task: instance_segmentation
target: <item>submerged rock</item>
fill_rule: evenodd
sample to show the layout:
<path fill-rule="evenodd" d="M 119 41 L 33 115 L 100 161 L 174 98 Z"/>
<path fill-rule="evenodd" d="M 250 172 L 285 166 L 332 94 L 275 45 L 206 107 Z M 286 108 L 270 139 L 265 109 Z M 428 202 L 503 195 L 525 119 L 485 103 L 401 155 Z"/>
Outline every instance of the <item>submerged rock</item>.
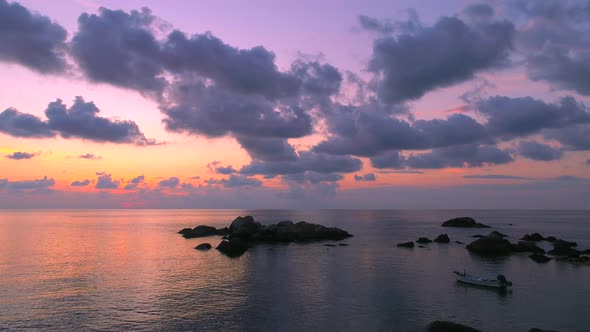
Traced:
<path fill-rule="evenodd" d="M 211 226 L 200 225 L 192 229 L 190 228 L 185 228 L 178 232 L 178 233 L 182 234 L 183 237 L 188 238 L 193 238 L 210 236 L 217 235 L 225 235 L 229 232 L 228 228 L 217 229 Z"/>
<path fill-rule="evenodd" d="M 540 234 L 538 233 L 532 233 L 531 235 L 527 234 L 522 237 L 521 240 L 526 241 L 531 241 L 536 242 L 541 241 L 546 239 Z"/>
<path fill-rule="evenodd" d="M 447 321 L 437 321 L 430 323 L 427 327 L 428 332 L 481 332 L 481 331 L 471 327 L 456 323 Z"/>
<path fill-rule="evenodd" d="M 349 246 L 349 244 L 343 243 L 341 243 L 337 245 L 341 246 Z"/>
<path fill-rule="evenodd" d="M 545 250 L 537 246 L 534 242 L 524 241 L 520 241 L 516 244 L 512 245 L 512 250 L 515 252 L 524 252 L 537 253 L 544 254 Z"/>
<path fill-rule="evenodd" d="M 420 237 L 417 241 L 416 239 L 416 243 L 432 243 L 433 241 L 429 239 L 424 237 Z"/>
<path fill-rule="evenodd" d="M 224 240 L 216 247 L 216 249 L 230 257 L 238 257 L 242 255 L 248 248 L 248 244 L 244 241 L 238 238 L 236 238 L 228 241 Z"/>
<path fill-rule="evenodd" d="M 497 236 L 504 237 L 508 237 L 508 235 L 502 233 L 497 231 L 493 231 L 489 234 L 493 234 Z"/>
<path fill-rule="evenodd" d="M 579 254 L 579 251 L 572 248 L 572 246 L 578 245 L 574 242 L 569 242 L 564 240 L 558 239 L 553 243 L 553 250 L 551 250 L 547 253 L 554 255 L 566 255 Z"/>
<path fill-rule="evenodd" d="M 475 228 L 487 228 L 491 227 L 480 223 L 477 223 L 473 218 L 467 217 L 460 217 L 458 218 L 454 218 L 446 221 L 441 225 L 444 227 L 454 227 Z"/>
<path fill-rule="evenodd" d="M 464 242 L 459 241 L 455 241 L 455 243 L 460 244 L 464 244 Z"/>
<path fill-rule="evenodd" d="M 545 263 L 553 259 L 542 254 L 536 253 L 528 256 L 530 258 L 536 262 L 539 263 Z"/>
<path fill-rule="evenodd" d="M 434 239 L 434 242 L 441 243 L 449 243 L 450 241 L 450 239 L 447 234 L 441 234 Z"/>
<path fill-rule="evenodd" d="M 412 248 L 415 246 L 414 242 L 404 242 L 406 243 L 401 243 L 397 244 L 397 247 L 401 247 Z"/>
<path fill-rule="evenodd" d="M 324 244 L 324 246 L 329 247 L 336 247 L 336 245 L 334 244 Z"/>
<path fill-rule="evenodd" d="M 498 256 L 509 255 L 512 251 L 512 245 L 509 241 L 502 238 L 502 237 L 492 233 L 488 235 L 478 239 L 470 243 L 466 248 L 471 252 L 482 255 L 487 256 Z"/>
<path fill-rule="evenodd" d="M 202 243 L 195 247 L 195 249 L 203 251 L 210 250 L 212 248 L 211 244 L 207 243 Z"/>

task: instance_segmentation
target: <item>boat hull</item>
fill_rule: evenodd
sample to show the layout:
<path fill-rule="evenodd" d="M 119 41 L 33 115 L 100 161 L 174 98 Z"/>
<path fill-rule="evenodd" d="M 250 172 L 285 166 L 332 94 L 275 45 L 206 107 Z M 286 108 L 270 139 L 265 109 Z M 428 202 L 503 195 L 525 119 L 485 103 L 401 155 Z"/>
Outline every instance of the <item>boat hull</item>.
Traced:
<path fill-rule="evenodd" d="M 456 271 L 453 271 L 457 281 L 464 283 L 480 286 L 501 289 L 507 289 L 507 284 L 503 283 L 496 279 L 483 278 Z"/>

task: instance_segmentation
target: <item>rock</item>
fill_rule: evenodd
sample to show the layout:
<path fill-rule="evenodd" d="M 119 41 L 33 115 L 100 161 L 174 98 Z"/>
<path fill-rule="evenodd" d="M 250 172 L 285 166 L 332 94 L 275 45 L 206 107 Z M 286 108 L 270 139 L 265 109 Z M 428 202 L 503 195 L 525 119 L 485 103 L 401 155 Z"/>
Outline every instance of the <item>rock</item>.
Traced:
<path fill-rule="evenodd" d="M 572 248 L 571 247 L 577 244 L 574 242 L 570 242 L 559 239 L 557 239 L 553 244 L 553 250 L 551 250 L 547 253 L 554 255 L 564 255 L 579 254 L 579 251 L 576 250 Z"/>
<path fill-rule="evenodd" d="M 538 263 L 545 263 L 553 259 L 542 254 L 536 253 L 533 254 L 528 257 Z"/>
<path fill-rule="evenodd" d="M 420 237 L 417 241 L 416 239 L 416 243 L 429 243 L 433 242 L 433 241 L 429 239 L 424 237 Z"/>
<path fill-rule="evenodd" d="M 246 242 L 238 238 L 234 238 L 228 241 L 222 241 L 216 248 L 216 249 L 230 257 L 238 257 L 242 255 L 249 248 Z"/>
<path fill-rule="evenodd" d="M 537 246 L 534 242 L 524 241 L 520 241 L 516 244 L 512 245 L 512 250 L 515 252 L 524 252 L 537 253 L 544 254 L 545 250 Z"/>
<path fill-rule="evenodd" d="M 481 332 L 481 331 L 471 327 L 456 323 L 452 322 L 444 321 L 437 321 L 430 323 L 427 327 L 428 332 Z"/>
<path fill-rule="evenodd" d="M 397 244 L 397 247 L 401 247 L 412 248 L 415 246 L 414 243 L 415 242 L 404 242 L 406 243 L 401 243 Z"/>
<path fill-rule="evenodd" d="M 532 328 L 528 331 L 531 332 L 557 332 L 559 331 L 551 330 L 547 330 L 535 328 Z"/>
<path fill-rule="evenodd" d="M 465 244 L 463 242 L 459 241 L 455 241 L 455 243 L 460 244 Z"/>
<path fill-rule="evenodd" d="M 510 254 L 512 251 L 512 245 L 509 241 L 502 238 L 502 237 L 495 234 L 490 234 L 486 236 L 478 239 L 467 245 L 467 249 L 471 252 L 482 255 L 487 256 L 501 256 Z"/>
<path fill-rule="evenodd" d="M 336 245 L 334 244 L 324 244 L 324 246 L 329 247 L 336 247 Z"/>
<path fill-rule="evenodd" d="M 487 228 L 491 227 L 480 223 L 477 223 L 473 218 L 467 217 L 458 217 L 460 218 L 456 218 L 445 221 L 442 225 L 444 227 L 455 227 L 476 228 Z"/>
<path fill-rule="evenodd" d="M 211 244 L 207 243 L 202 243 L 195 247 L 195 249 L 203 251 L 210 250 L 212 248 Z"/>
<path fill-rule="evenodd" d="M 449 243 L 450 241 L 450 239 L 447 234 L 441 234 L 434 239 L 434 242 L 441 243 Z"/>
<path fill-rule="evenodd" d="M 493 234 L 497 236 L 503 237 L 507 237 L 508 235 L 502 233 L 497 231 L 493 231 L 489 234 Z"/>
<path fill-rule="evenodd" d="M 590 249 L 585 249 L 587 250 L 581 251 L 581 253 L 586 254 L 590 254 Z"/>
<path fill-rule="evenodd" d="M 231 224 L 229 228 L 230 234 L 234 237 L 248 238 L 257 232 L 261 228 L 261 224 L 254 221 L 254 218 L 251 216 L 247 216 L 243 217 L 239 216 Z"/>
<path fill-rule="evenodd" d="M 484 237 L 484 235 L 477 234 L 470 237 L 474 238 L 479 238 Z"/>
<path fill-rule="evenodd" d="M 337 245 L 341 246 L 349 246 L 349 244 L 343 243 L 341 243 Z"/>
<path fill-rule="evenodd" d="M 185 228 L 178 232 L 184 236 L 182 237 L 189 238 L 193 238 L 210 236 L 217 235 L 223 235 L 227 234 L 228 230 L 227 228 L 217 229 L 211 226 L 200 225 L 192 229 L 190 228 Z"/>
<path fill-rule="evenodd" d="M 527 234 L 522 237 L 521 240 L 526 241 L 531 241 L 536 242 L 541 241 L 545 239 L 541 234 L 537 233 L 532 233 L 534 234 Z"/>
<path fill-rule="evenodd" d="M 552 243 L 556 241 L 557 240 L 556 237 L 552 236 L 548 236 L 550 237 L 546 237 L 545 240 Z"/>

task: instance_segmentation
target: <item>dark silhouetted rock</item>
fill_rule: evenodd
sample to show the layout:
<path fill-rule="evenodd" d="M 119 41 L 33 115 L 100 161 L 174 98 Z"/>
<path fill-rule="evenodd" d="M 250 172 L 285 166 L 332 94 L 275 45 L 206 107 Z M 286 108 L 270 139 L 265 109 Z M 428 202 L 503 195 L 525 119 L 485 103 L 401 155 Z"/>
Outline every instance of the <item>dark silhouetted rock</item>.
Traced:
<path fill-rule="evenodd" d="M 531 255 L 528 257 L 538 263 L 545 263 L 551 260 L 551 258 L 539 253 L 535 253 Z"/>
<path fill-rule="evenodd" d="M 434 242 L 441 243 L 449 243 L 450 241 L 450 239 L 447 234 L 441 234 L 434 239 Z"/>
<path fill-rule="evenodd" d="M 324 246 L 329 247 L 335 247 L 338 245 L 332 244 L 324 244 Z"/>
<path fill-rule="evenodd" d="M 211 244 L 207 243 L 202 243 L 195 247 L 195 249 L 203 251 L 210 250 L 212 248 Z"/>
<path fill-rule="evenodd" d="M 253 216 L 247 216 L 243 217 L 239 216 L 230 224 L 229 231 L 232 237 L 236 237 L 247 238 L 253 235 L 261 228 L 261 223 L 255 222 Z"/>
<path fill-rule="evenodd" d="M 470 236 L 473 238 L 480 238 L 484 237 L 484 235 L 478 234 Z"/>
<path fill-rule="evenodd" d="M 455 243 L 460 244 L 465 244 L 463 242 L 459 241 L 455 241 Z"/>
<path fill-rule="evenodd" d="M 467 249 L 471 252 L 482 255 L 487 256 L 501 256 L 510 254 L 512 251 L 512 245 L 509 241 L 502 238 L 502 237 L 495 234 L 490 234 L 486 236 L 478 239 L 467 245 Z"/>
<path fill-rule="evenodd" d="M 557 240 L 556 237 L 552 236 L 548 236 L 550 237 L 546 237 L 545 240 L 552 243 L 556 241 Z"/>
<path fill-rule="evenodd" d="M 590 249 L 585 249 L 587 250 L 581 251 L 581 253 L 586 254 L 590 254 Z"/>
<path fill-rule="evenodd" d="M 406 243 L 401 243 L 397 244 L 397 247 L 401 247 L 412 248 L 415 246 L 414 243 L 415 242 L 404 242 Z"/>
<path fill-rule="evenodd" d="M 519 241 L 518 243 L 513 245 L 512 250 L 515 252 L 522 252 L 539 253 L 544 254 L 545 250 L 537 246 L 534 242 L 524 241 Z"/>
<path fill-rule="evenodd" d="M 526 241 L 531 241 L 536 242 L 541 241 L 546 239 L 540 234 L 538 233 L 532 233 L 531 235 L 527 234 L 522 237 L 521 240 Z"/>
<path fill-rule="evenodd" d="M 427 327 L 428 332 L 481 332 L 481 331 L 471 327 L 456 323 L 445 321 L 437 321 L 430 323 Z"/>
<path fill-rule="evenodd" d="M 487 228 L 491 227 L 480 223 L 477 223 L 473 218 L 467 217 L 458 217 L 460 218 L 456 218 L 445 221 L 442 225 L 444 227 L 454 227 L 475 228 Z"/>
<path fill-rule="evenodd" d="M 553 255 L 557 255 L 561 256 L 562 255 L 567 256 L 565 255 L 579 254 L 579 251 L 572 248 L 572 246 L 574 246 L 577 244 L 574 242 L 570 242 L 559 239 L 557 239 L 553 244 L 553 250 L 550 250 L 548 253 Z"/>
<path fill-rule="evenodd" d="M 532 328 L 528 331 L 531 332 L 557 332 L 559 331 L 551 330 L 547 330 L 535 328 Z"/>
<path fill-rule="evenodd" d="M 211 226 L 200 225 L 192 229 L 190 228 L 185 228 L 178 232 L 178 233 L 182 234 L 183 237 L 188 238 L 193 238 L 210 236 L 219 235 L 225 235 L 229 232 L 227 228 L 217 229 Z"/>
<path fill-rule="evenodd" d="M 507 237 L 508 235 L 502 233 L 497 231 L 493 231 L 489 234 L 493 234 L 497 236 L 503 237 Z"/>
<path fill-rule="evenodd" d="M 238 257 L 242 255 L 248 249 L 248 245 L 245 241 L 238 238 L 234 238 L 228 241 L 222 241 L 216 248 L 216 249 L 230 257 Z"/>
<path fill-rule="evenodd" d="M 420 237 L 417 241 L 416 239 L 416 243 L 432 243 L 433 241 L 429 239 L 424 237 Z"/>
<path fill-rule="evenodd" d="M 337 245 L 341 246 L 349 246 L 349 244 L 343 243 L 341 243 Z"/>

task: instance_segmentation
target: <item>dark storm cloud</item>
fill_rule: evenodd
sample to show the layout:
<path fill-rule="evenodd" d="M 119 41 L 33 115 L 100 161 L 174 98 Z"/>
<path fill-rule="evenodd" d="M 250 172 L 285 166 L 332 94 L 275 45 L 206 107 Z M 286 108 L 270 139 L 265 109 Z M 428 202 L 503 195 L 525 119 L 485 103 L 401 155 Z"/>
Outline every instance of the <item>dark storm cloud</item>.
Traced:
<path fill-rule="evenodd" d="M 545 138 L 551 139 L 555 139 L 563 145 L 570 150 L 577 150 L 581 151 L 586 150 L 590 150 L 590 124 L 582 124 L 556 130 L 550 130 L 545 133 Z"/>
<path fill-rule="evenodd" d="M 487 127 L 491 134 L 497 136 L 503 136 L 508 138 L 527 135 L 538 132 L 543 129 L 562 128 L 579 123 L 585 123 L 590 122 L 590 113 L 587 107 L 572 97 L 564 97 L 557 103 L 549 103 L 529 97 L 513 98 L 502 96 L 501 95 L 478 101 L 475 106 L 480 113 L 487 117 Z"/>
<path fill-rule="evenodd" d="M 143 183 L 145 179 L 145 176 L 143 175 L 139 175 L 128 182 L 124 188 L 124 189 L 128 190 L 135 189 L 137 188 L 139 184 Z"/>
<path fill-rule="evenodd" d="M 260 94 L 273 98 L 277 97 L 294 95 L 299 87 L 299 81 L 290 75 L 280 72 L 275 63 L 275 54 L 260 46 L 249 49 L 238 49 L 226 44 L 210 33 L 198 34 L 188 37 L 182 32 L 176 30 L 169 34 L 163 46 L 162 56 L 167 67 L 172 72 L 181 73 L 187 71 L 193 71 L 204 77 L 212 79 L 220 86 L 230 90 L 246 94 Z"/>
<path fill-rule="evenodd" d="M 248 95 L 231 92 L 213 85 L 207 85 L 202 81 L 181 80 L 173 86 L 169 97 L 173 105 L 161 107 L 165 117 L 163 121 L 167 129 L 174 132 L 184 132 L 211 137 L 218 137 L 230 134 L 257 137 L 280 137 L 284 138 L 301 137 L 311 133 L 312 129 L 311 118 L 305 110 L 295 103 L 282 103 L 275 100 L 271 100 L 261 95 Z"/>
<path fill-rule="evenodd" d="M 48 17 L 35 14 L 16 2 L 9 3 L 5 0 L 0 0 L 0 61 L 12 62 L 20 64 L 42 73 L 50 73 L 63 72 L 66 66 L 65 56 L 67 31 L 58 24 L 53 22 Z"/>
<path fill-rule="evenodd" d="M 180 182 L 178 178 L 176 177 L 170 177 L 170 178 L 163 180 L 159 182 L 159 187 L 164 188 L 175 188 L 179 186 Z"/>
<path fill-rule="evenodd" d="M 255 178 L 250 177 L 237 174 L 231 174 L 227 179 L 223 179 L 219 180 L 211 179 L 204 181 L 210 185 L 215 184 L 220 184 L 226 187 L 231 188 L 249 186 L 254 187 L 258 187 L 262 186 L 262 181 Z"/>
<path fill-rule="evenodd" d="M 367 30 L 374 31 L 385 34 L 391 33 L 395 31 L 394 25 L 392 22 L 380 20 L 366 15 L 359 15 L 358 20 L 361 27 Z"/>
<path fill-rule="evenodd" d="M 491 18 L 494 14 L 494 8 L 487 4 L 481 3 L 477 4 L 468 5 L 465 9 L 464 7 L 463 13 L 469 17 L 475 19 L 486 19 Z"/>
<path fill-rule="evenodd" d="M 360 175 L 354 175 L 355 182 L 356 181 L 363 181 L 367 182 L 368 181 L 376 181 L 376 177 L 375 174 L 371 173 L 366 173 L 368 174 Z"/>
<path fill-rule="evenodd" d="M 548 0 L 544 1 L 520 0 L 511 3 L 513 8 L 527 20 L 519 32 L 517 40 L 526 56 L 526 64 L 529 77 L 534 80 L 546 81 L 555 88 L 565 89 L 575 91 L 583 95 L 590 95 L 590 37 L 587 23 L 590 19 L 590 4 L 586 1 L 560 1 Z"/>
<path fill-rule="evenodd" d="M 64 138 L 77 138 L 86 139 L 98 142 L 127 143 L 143 146 L 159 144 L 153 139 L 146 138 L 134 121 L 113 120 L 99 116 L 100 111 L 93 102 L 85 102 L 83 98 L 78 96 L 75 100 L 73 105 L 69 108 L 59 99 L 49 104 L 45 112 L 47 120 L 45 121 L 33 115 L 19 112 L 10 108 L 0 114 L 0 132 L 18 137 L 41 138 L 54 137 L 59 134 Z M 87 154 L 78 157 L 85 159 L 92 159 L 93 154 Z"/>
<path fill-rule="evenodd" d="M 344 155 L 349 154 L 371 157 L 376 156 L 388 150 L 421 150 L 475 142 L 487 139 L 485 127 L 467 115 L 459 114 L 454 114 L 445 119 L 417 120 L 412 123 L 385 115 L 360 112 L 347 119 L 351 121 L 333 120 L 333 126 L 341 126 L 334 131 L 341 132 L 341 136 L 333 136 L 314 147 L 315 151 L 327 153 Z"/>
<path fill-rule="evenodd" d="M 511 49 L 514 30 L 512 23 L 506 22 L 483 22 L 472 25 L 467 24 L 457 17 L 443 17 L 432 26 L 418 29 L 415 33 L 403 33 L 396 36 L 383 37 L 374 41 L 373 54 L 368 67 L 376 76 L 373 82 L 381 99 L 389 103 L 395 103 L 406 100 L 419 98 L 429 91 L 471 79 L 479 71 L 497 67 L 506 63 Z"/>
<path fill-rule="evenodd" d="M 376 156 L 371 158 L 371 163 L 374 168 L 382 169 L 385 168 L 391 168 L 395 169 L 404 167 L 405 158 L 401 155 L 399 151 L 388 151 Z"/>
<path fill-rule="evenodd" d="M 0 132 L 17 137 L 42 138 L 55 137 L 56 133 L 51 129 L 47 123 L 36 116 L 30 114 L 22 113 L 12 108 L 10 108 L 0 113 Z"/>
<path fill-rule="evenodd" d="M 348 173 L 355 172 L 361 169 L 362 163 L 359 159 L 348 156 L 336 156 L 306 151 L 301 151 L 298 156 L 297 160 L 293 161 L 261 161 L 253 160 L 250 164 L 243 166 L 240 170 L 240 174 L 251 175 L 259 174 L 271 178 L 278 175 L 295 174 L 310 171 L 323 174 L 332 173 Z"/>
<path fill-rule="evenodd" d="M 151 29 L 151 25 L 154 19 L 149 9 L 144 8 L 140 11 L 133 10 L 129 13 L 119 10 L 111 10 L 101 7 L 98 15 L 83 13 L 78 20 L 78 31 L 71 41 L 71 52 L 80 67 L 90 80 L 102 82 L 143 91 L 160 91 L 166 86 L 166 82 L 161 76 L 164 68 L 160 60 L 160 46 L 155 38 Z"/>
<path fill-rule="evenodd" d="M 225 166 L 221 166 L 221 162 L 217 161 L 210 162 L 212 163 L 207 164 L 207 167 L 211 172 L 219 174 L 227 175 L 232 174 L 238 172 L 231 165 Z"/>
<path fill-rule="evenodd" d="M 81 155 L 78 156 L 79 159 L 83 159 L 92 160 L 102 159 L 102 157 L 98 156 L 93 155 L 95 154 L 88 153 L 87 154 Z"/>
<path fill-rule="evenodd" d="M 528 180 L 531 178 L 524 177 L 507 175 L 499 174 L 482 174 L 480 175 L 467 175 L 463 176 L 463 178 L 470 179 L 485 179 L 504 180 L 508 180 L 512 179 L 517 180 Z"/>
<path fill-rule="evenodd" d="M 14 160 L 18 160 L 31 159 L 41 154 L 40 153 L 40 152 L 33 153 L 21 152 L 15 152 L 11 154 L 5 156 L 6 158 Z"/>
<path fill-rule="evenodd" d="M 329 96 L 337 94 L 340 90 L 343 79 L 342 75 L 337 68 L 329 64 L 322 64 L 316 61 L 312 61 L 296 60 L 291 66 L 291 74 L 298 78 L 301 83 L 302 94 L 309 96 Z"/>
<path fill-rule="evenodd" d="M 237 140 L 244 149 L 247 150 L 251 157 L 257 160 L 270 161 L 295 161 L 297 158 L 294 148 L 288 143 L 286 139 L 278 138 L 267 138 L 245 137 L 238 137 Z"/>
<path fill-rule="evenodd" d="M 5 188 L 11 190 L 31 190 L 46 189 L 55 185 L 55 179 L 45 176 L 41 179 L 28 180 L 14 181 L 10 181 L 7 179 L 0 179 L 0 188 Z"/>
<path fill-rule="evenodd" d="M 526 158 L 539 161 L 549 161 L 561 159 L 563 155 L 563 151 L 560 149 L 554 148 L 549 145 L 544 144 L 534 141 L 521 141 L 518 146 L 518 151 L 520 155 Z"/>
<path fill-rule="evenodd" d="M 121 181 L 112 179 L 112 175 L 102 172 L 101 173 L 97 173 L 98 177 L 95 187 L 95 188 L 100 189 L 114 189 L 118 188 L 121 182 Z"/>
<path fill-rule="evenodd" d="M 486 165 L 494 165 L 512 162 L 513 160 L 508 151 L 500 149 L 494 146 L 470 144 L 435 149 L 431 152 L 419 154 L 410 154 L 406 159 L 405 163 L 409 168 L 426 169 L 437 169 L 449 167 L 480 167 Z"/>
<path fill-rule="evenodd" d="M 100 111 L 93 102 L 85 102 L 82 97 L 76 97 L 73 105 L 68 109 L 66 105 L 59 99 L 49 104 L 45 112 L 48 119 L 48 124 L 50 128 L 60 133 L 62 137 L 67 138 L 76 137 L 101 142 L 130 143 L 141 146 L 158 144 L 154 140 L 146 138 L 134 121 L 128 121 L 112 120 L 98 116 Z"/>
<path fill-rule="evenodd" d="M 71 186 L 80 187 L 84 186 L 88 186 L 91 182 L 89 179 L 86 179 L 82 181 L 75 181 L 71 183 Z"/>

